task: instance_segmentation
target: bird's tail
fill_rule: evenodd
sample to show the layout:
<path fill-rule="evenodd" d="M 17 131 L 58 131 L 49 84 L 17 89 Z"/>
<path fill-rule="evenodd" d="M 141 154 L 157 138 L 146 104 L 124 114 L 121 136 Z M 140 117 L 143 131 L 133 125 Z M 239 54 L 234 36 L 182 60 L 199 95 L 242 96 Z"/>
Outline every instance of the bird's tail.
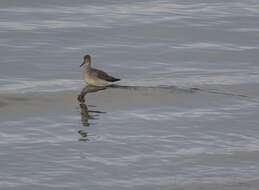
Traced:
<path fill-rule="evenodd" d="M 121 81 L 119 80 L 121 79 L 112 77 L 110 80 L 110 82 L 112 82 Z"/>

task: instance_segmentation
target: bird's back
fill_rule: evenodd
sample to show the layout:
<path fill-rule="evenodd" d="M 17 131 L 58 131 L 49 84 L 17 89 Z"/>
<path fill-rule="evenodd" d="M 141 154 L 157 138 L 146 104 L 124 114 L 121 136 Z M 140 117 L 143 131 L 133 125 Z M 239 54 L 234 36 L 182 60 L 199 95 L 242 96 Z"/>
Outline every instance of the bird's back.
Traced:
<path fill-rule="evenodd" d="M 90 75 L 91 75 L 98 78 L 99 79 L 106 81 L 111 82 L 119 81 L 120 79 L 113 77 L 109 75 L 105 72 L 104 71 L 93 68 L 91 68 Z"/>

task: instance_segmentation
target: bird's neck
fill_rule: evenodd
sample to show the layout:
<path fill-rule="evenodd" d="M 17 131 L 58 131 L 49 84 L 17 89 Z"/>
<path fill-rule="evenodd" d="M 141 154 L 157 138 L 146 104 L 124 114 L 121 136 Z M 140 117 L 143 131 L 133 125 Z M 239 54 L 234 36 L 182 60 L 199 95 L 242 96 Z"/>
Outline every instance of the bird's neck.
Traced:
<path fill-rule="evenodd" d="M 91 69 L 91 63 L 87 63 L 86 65 L 85 63 L 85 72 L 89 72 Z"/>

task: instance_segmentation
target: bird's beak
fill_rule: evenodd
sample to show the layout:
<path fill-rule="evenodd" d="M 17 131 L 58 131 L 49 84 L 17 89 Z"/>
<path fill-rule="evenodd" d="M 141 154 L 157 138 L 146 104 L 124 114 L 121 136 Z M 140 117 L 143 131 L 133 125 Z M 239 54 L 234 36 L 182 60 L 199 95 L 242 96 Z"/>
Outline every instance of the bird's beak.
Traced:
<path fill-rule="evenodd" d="M 81 67 L 86 63 L 84 62 L 79 66 Z"/>

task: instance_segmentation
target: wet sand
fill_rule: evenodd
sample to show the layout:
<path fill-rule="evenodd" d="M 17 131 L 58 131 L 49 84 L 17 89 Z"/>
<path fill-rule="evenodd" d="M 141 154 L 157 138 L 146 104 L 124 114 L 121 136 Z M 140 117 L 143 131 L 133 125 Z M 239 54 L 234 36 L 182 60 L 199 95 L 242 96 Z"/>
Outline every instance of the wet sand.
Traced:
<path fill-rule="evenodd" d="M 213 87 L 213 86 L 201 88 L 192 88 L 186 89 L 173 86 L 144 87 L 138 86 L 118 86 L 110 86 L 103 90 L 97 88 L 96 91 L 87 93 L 86 98 L 87 103 L 98 105 L 113 109 L 124 109 L 138 107 L 151 107 L 168 105 L 169 106 L 197 106 L 210 105 L 215 106 L 229 102 L 238 100 L 242 101 L 255 102 L 259 95 L 258 85 L 230 86 L 220 86 L 220 91 L 217 86 Z M 49 92 L 32 92 L 20 94 L 0 94 L 0 102 L 1 114 L 6 113 L 10 114 L 19 113 L 30 113 L 47 111 L 53 107 L 59 106 L 66 109 L 71 109 L 71 107 L 76 106 L 78 102 L 77 96 L 81 93 L 82 90 L 75 90 L 71 91 Z"/>

